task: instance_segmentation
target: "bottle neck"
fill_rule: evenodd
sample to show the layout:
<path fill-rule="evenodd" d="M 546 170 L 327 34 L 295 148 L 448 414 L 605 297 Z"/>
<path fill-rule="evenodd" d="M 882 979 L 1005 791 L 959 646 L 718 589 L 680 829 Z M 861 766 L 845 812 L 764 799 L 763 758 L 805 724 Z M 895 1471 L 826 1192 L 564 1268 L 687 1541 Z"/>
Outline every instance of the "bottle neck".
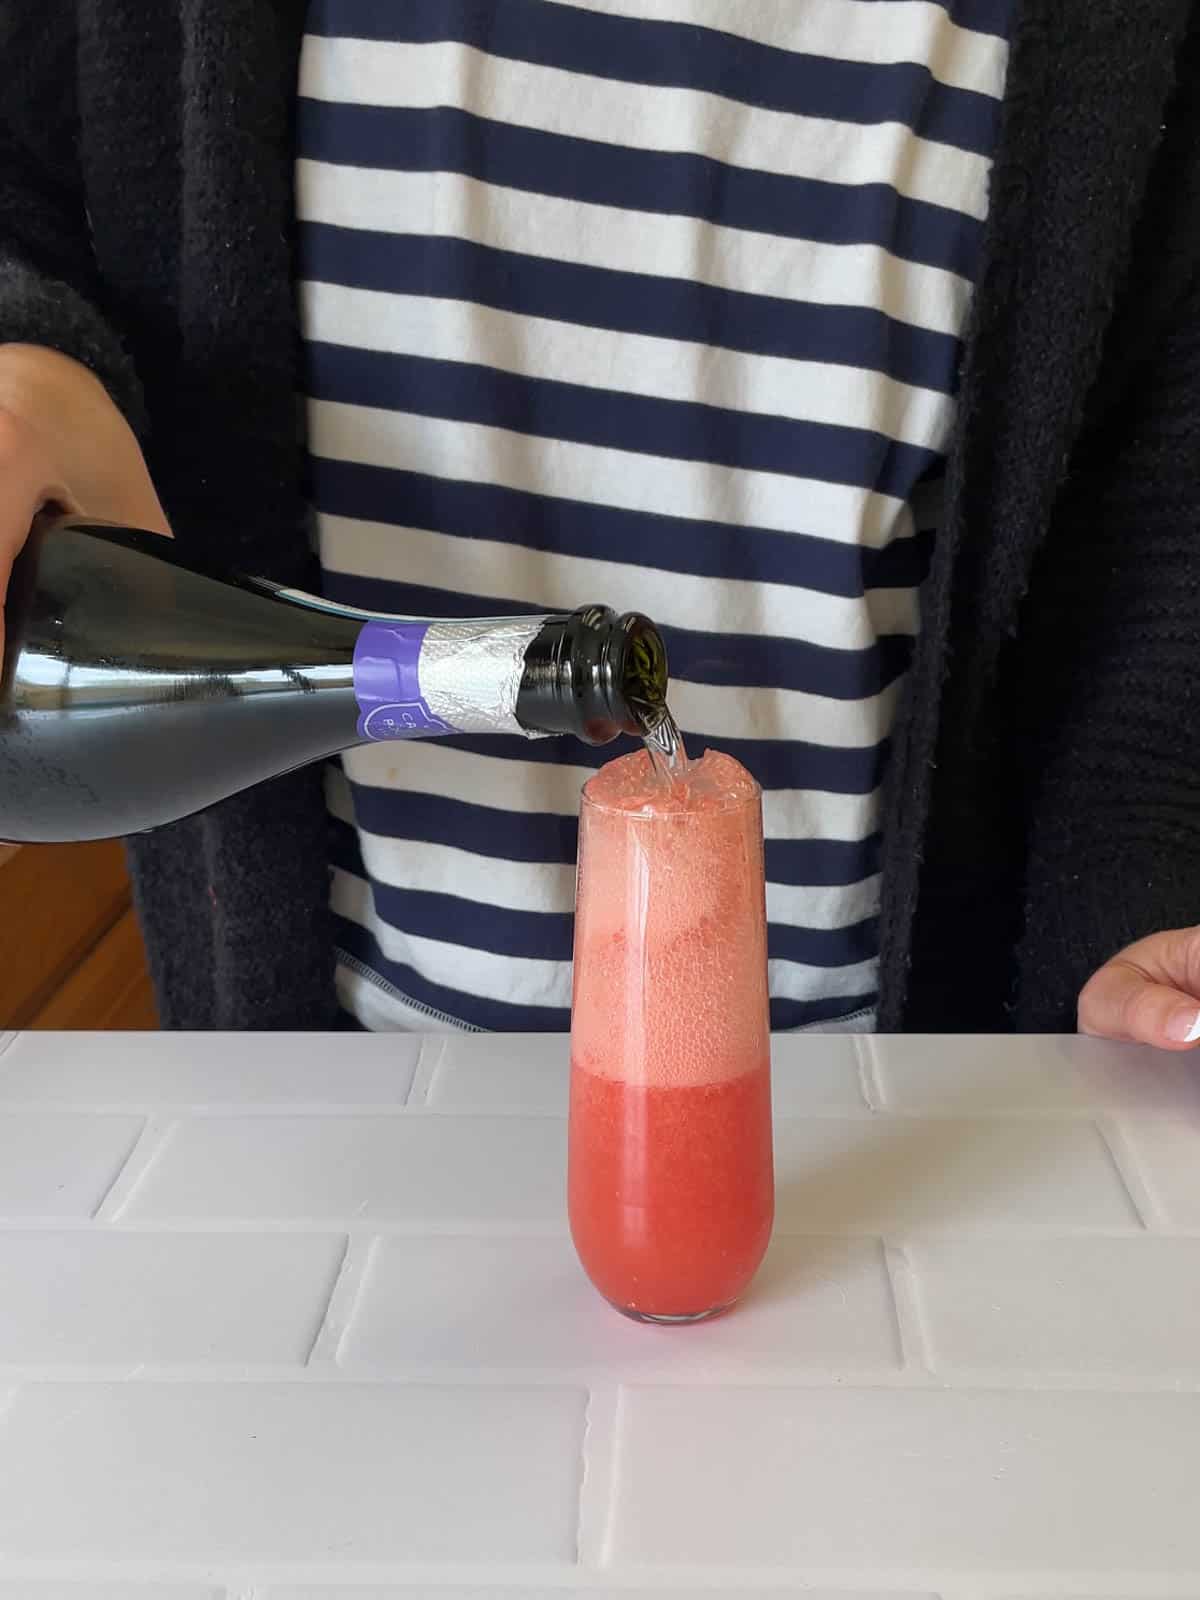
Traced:
<path fill-rule="evenodd" d="M 459 734 L 570 735 L 592 745 L 605 745 L 623 734 L 642 736 L 656 726 L 665 711 L 666 659 L 660 635 L 646 619 L 595 606 L 565 615 L 435 621 L 373 617 L 363 622 L 354 653 L 354 684 L 360 710 L 359 736 L 372 740 Z"/>

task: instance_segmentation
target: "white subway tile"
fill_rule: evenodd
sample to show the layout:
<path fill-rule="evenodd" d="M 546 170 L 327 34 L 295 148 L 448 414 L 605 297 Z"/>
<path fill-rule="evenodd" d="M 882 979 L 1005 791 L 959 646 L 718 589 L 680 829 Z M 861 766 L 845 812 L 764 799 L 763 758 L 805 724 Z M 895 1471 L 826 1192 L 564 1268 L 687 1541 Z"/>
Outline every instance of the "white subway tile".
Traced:
<path fill-rule="evenodd" d="M 870 1118 L 779 1119 L 776 1124 L 778 1230 L 861 1231 L 884 1235 L 905 1227 L 966 1228 L 1007 1224 L 1080 1228 L 1137 1224 L 1137 1215 L 1097 1127 L 1085 1120 L 986 1117 L 921 1119 L 878 1115 Z"/>
<path fill-rule="evenodd" d="M 91 1230 L 62 1233 L 0 1232 L 0 1282 L 4 1287 L 4 1309 L 0 1319 L 0 1365 L 107 1365 L 303 1363 L 319 1328 L 346 1244 L 338 1235 L 147 1233 Z"/>
<path fill-rule="evenodd" d="M 561 1222 L 564 1212 L 565 1132 L 559 1119 L 426 1115 L 389 1117 L 212 1117 L 179 1123 L 127 1206 L 127 1217 L 322 1219 L 391 1218 L 420 1223 Z M 1136 1214 L 1097 1129 L 1083 1120 L 1022 1118 L 934 1119 L 827 1117 L 776 1120 L 780 1231 L 884 1231 L 896 1225 L 957 1226 L 1005 1222 L 1086 1227 L 1136 1224 Z"/>
<path fill-rule="evenodd" d="M 1015 1239 L 926 1237 L 905 1246 L 935 1367 L 941 1369 L 991 1370 L 1086 1380 L 1098 1377 L 1200 1380 L 1200 1239 L 1131 1236 L 1127 1238 Z"/>
<path fill-rule="evenodd" d="M 450 1036 L 430 1047 L 440 1052 L 430 1085 L 427 1104 L 438 1111 L 520 1112 L 567 1115 L 569 1072 L 569 1041 L 563 1034 L 524 1035 Z"/>
<path fill-rule="evenodd" d="M 142 1118 L 130 1116 L 94 1116 L 47 1112 L 0 1112 L 0 1216 L 12 1218 L 86 1218 L 92 1214 L 124 1166 L 141 1130 Z"/>
<path fill-rule="evenodd" d="M 416 1036 L 385 1034 L 355 1036 L 349 1049 L 346 1036 L 314 1033 L 213 1033 L 202 1036 L 165 1032 L 83 1034 L 40 1032 L 23 1033 L 0 1060 L 0 1102 L 33 1101 L 81 1105 L 196 1106 L 211 1104 L 400 1104 L 406 1100 L 422 1045 Z"/>
<path fill-rule="evenodd" d="M 1125 1117 L 1120 1122 L 1121 1133 L 1151 1200 L 1156 1220 L 1175 1227 L 1200 1229 L 1200 1109 L 1191 1109 L 1187 1115 L 1176 1118 L 1161 1116 Z M 1196 1083 L 1200 1089 L 1200 1073 Z"/>
<path fill-rule="evenodd" d="M 610 1556 L 612 1562 L 795 1569 L 796 1574 L 900 1588 L 909 1584 L 1001 1589 L 1006 1575 L 1052 1572 L 1075 1592 L 1090 1582 L 1105 1588 L 1117 1574 L 1200 1573 L 1200 1530 L 1194 1486 L 1200 1473 L 1200 1394 L 778 1388 L 634 1389 L 623 1392 Z"/>
<path fill-rule="evenodd" d="M 866 1109 L 861 1083 L 855 1038 L 846 1036 L 798 1035 L 776 1035 L 772 1041 L 773 1081 L 773 1103 L 776 1116 L 799 1116 L 809 1112 L 862 1111 Z"/>
<path fill-rule="evenodd" d="M 568 1239 L 392 1237 L 378 1243 L 340 1359 L 347 1368 L 384 1372 L 411 1369 L 582 1369 L 609 1377 L 633 1374 L 705 1381 L 717 1373 L 759 1373 L 764 1367 L 830 1375 L 895 1368 L 899 1361 L 895 1316 L 881 1248 L 875 1240 L 777 1239 L 745 1301 L 726 1316 L 685 1330 L 639 1325 L 615 1313 L 587 1282 Z"/>
<path fill-rule="evenodd" d="M 565 1127 L 559 1119 L 404 1114 L 392 1116 L 221 1116 L 183 1121 L 173 1129 L 160 1156 L 131 1197 L 125 1215 L 131 1219 L 210 1218 L 349 1220 L 397 1219 L 417 1223 L 557 1222 L 565 1216 Z"/>
<path fill-rule="evenodd" d="M 1087 1113 L 1123 1107 L 1174 1106 L 1188 1091 L 1180 1060 L 1146 1048 L 1068 1035 L 897 1035 L 866 1038 L 884 1109 L 911 1112 L 949 1112 L 966 1116 L 984 1113 Z"/>
<path fill-rule="evenodd" d="M 475 1037 L 448 1036 L 432 1077 L 427 1103 L 436 1109 L 567 1114 L 569 1079 L 569 1040 L 561 1035 L 489 1036 L 486 1043 Z M 791 1115 L 838 1110 L 849 1112 L 865 1110 L 854 1039 L 835 1036 L 776 1036 L 772 1043 L 774 1104 L 778 1115 Z"/>
<path fill-rule="evenodd" d="M 573 1559 L 585 1401 L 584 1391 L 544 1387 L 495 1389 L 312 1384 L 39 1384 L 20 1390 L 0 1428 L 0 1550 L 7 1561 L 118 1562 L 166 1560 L 215 1565 L 224 1562 L 558 1562 Z"/>

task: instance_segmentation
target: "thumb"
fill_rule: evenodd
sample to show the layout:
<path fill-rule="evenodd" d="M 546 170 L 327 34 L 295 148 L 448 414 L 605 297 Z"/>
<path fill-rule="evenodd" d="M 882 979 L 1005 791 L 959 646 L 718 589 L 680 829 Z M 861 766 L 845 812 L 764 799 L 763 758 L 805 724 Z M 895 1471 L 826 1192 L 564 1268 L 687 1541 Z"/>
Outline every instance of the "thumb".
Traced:
<path fill-rule="evenodd" d="M 1175 1051 L 1192 1047 L 1200 1040 L 1200 1002 L 1180 976 L 1156 962 L 1152 964 L 1132 959 L 1132 950 L 1111 960 L 1094 975 L 1080 995 L 1078 1015 L 1079 1032 L 1094 1036 L 1140 1043 Z"/>

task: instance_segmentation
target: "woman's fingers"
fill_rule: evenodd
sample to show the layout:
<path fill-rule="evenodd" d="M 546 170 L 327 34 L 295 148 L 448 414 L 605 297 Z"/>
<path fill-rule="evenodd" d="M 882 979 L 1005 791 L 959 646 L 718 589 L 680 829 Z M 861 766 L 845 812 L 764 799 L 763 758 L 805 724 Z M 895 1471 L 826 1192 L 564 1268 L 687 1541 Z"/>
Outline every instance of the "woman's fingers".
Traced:
<path fill-rule="evenodd" d="M 1175 1051 L 1194 1047 L 1200 1038 L 1200 930 L 1171 930 L 1142 941 L 1100 968 L 1083 990 L 1079 1000 L 1078 1023 L 1081 1033 L 1118 1040 L 1133 1041 Z"/>

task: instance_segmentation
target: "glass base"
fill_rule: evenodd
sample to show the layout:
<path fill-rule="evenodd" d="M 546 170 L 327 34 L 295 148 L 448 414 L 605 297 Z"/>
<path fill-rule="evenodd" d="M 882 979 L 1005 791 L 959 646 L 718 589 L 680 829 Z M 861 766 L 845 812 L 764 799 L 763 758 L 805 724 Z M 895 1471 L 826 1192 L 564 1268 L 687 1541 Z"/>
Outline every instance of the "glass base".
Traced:
<path fill-rule="evenodd" d="M 650 1313 L 609 1302 L 619 1313 L 629 1319 L 643 1324 L 667 1326 L 688 1325 L 713 1319 L 730 1310 L 735 1302 L 730 1302 L 694 1313 L 671 1315 Z"/>

